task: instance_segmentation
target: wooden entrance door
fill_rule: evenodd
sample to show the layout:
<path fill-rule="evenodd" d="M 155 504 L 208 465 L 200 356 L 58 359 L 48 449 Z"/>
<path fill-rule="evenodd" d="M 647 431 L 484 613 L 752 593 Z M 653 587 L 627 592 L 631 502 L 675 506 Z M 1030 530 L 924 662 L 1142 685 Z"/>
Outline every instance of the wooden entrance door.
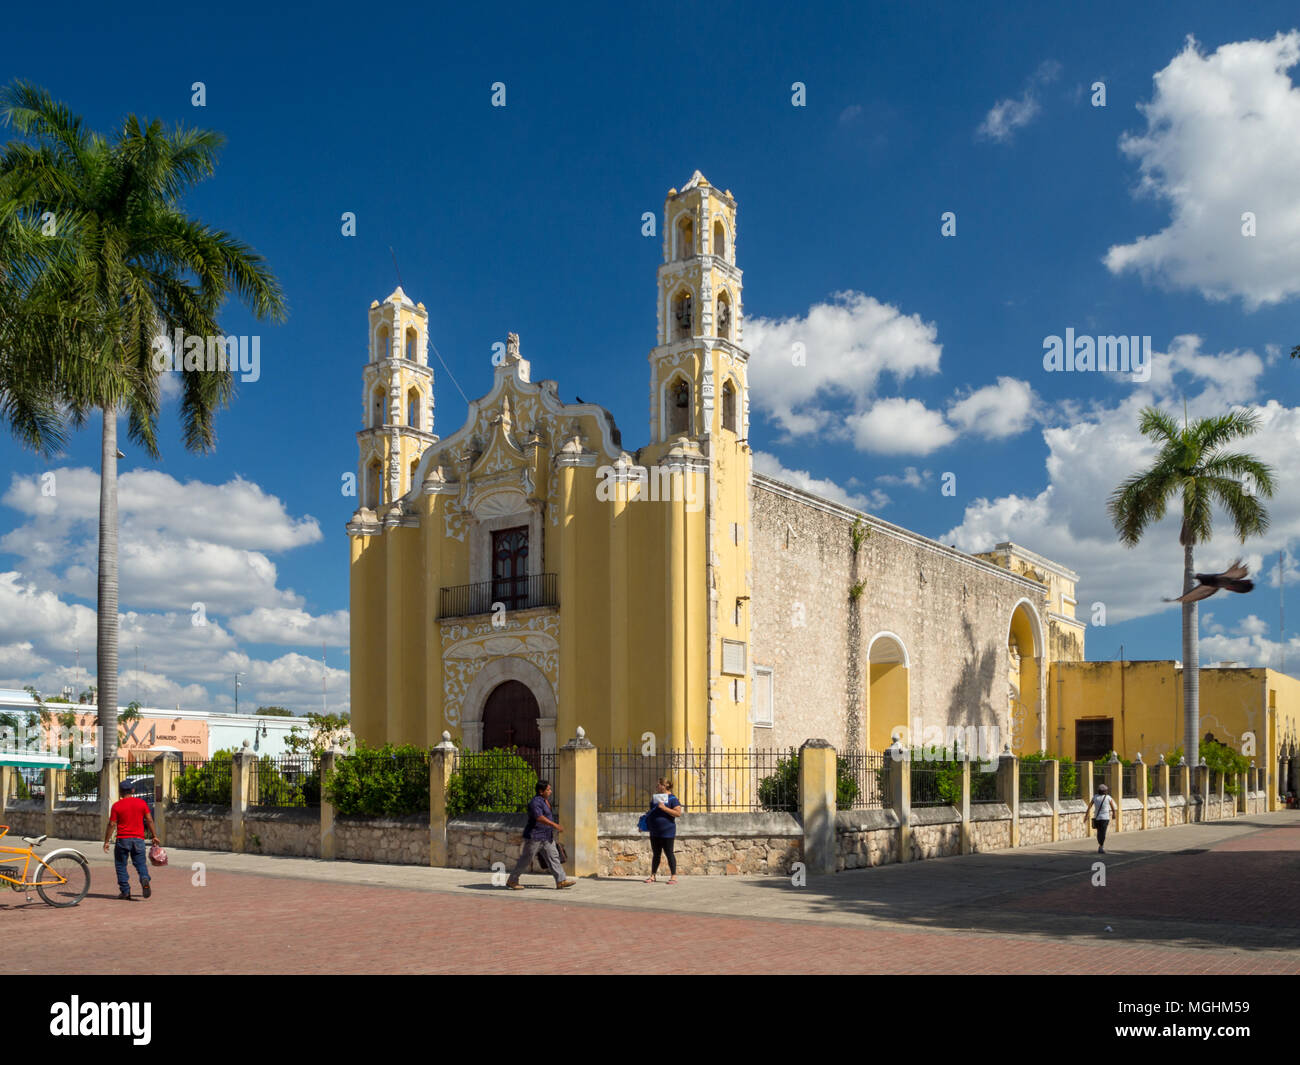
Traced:
<path fill-rule="evenodd" d="M 540 712 L 536 698 L 528 687 L 519 681 L 509 680 L 497 686 L 489 695 L 484 707 L 482 745 L 484 749 L 514 747 L 537 771 L 541 742 L 540 732 L 537 722 Z"/>

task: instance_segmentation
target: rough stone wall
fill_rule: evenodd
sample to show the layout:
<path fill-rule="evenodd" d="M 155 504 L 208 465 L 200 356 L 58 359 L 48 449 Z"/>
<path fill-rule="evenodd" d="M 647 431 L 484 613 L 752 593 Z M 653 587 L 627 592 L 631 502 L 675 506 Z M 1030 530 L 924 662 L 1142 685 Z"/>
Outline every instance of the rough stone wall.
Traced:
<path fill-rule="evenodd" d="M 71 809 L 56 807 L 54 819 L 54 836 L 61 839 L 88 840 L 102 839 L 99 810 Z"/>
<path fill-rule="evenodd" d="M 1026 816 L 1022 810 L 1019 826 L 1019 837 L 1021 846 L 1029 846 L 1052 842 L 1051 833 L 1051 817 L 1050 812 L 1046 815 L 1039 814 Z"/>
<path fill-rule="evenodd" d="M 830 504 L 827 510 L 812 503 L 812 497 L 790 498 L 758 479 L 751 486 L 751 547 L 753 563 L 752 664 L 774 668 L 774 728 L 754 728 L 754 743 L 759 746 L 797 746 L 810 737 L 824 738 L 838 749 L 847 749 L 850 653 L 857 656 L 862 688 L 860 706 L 865 710 L 869 677 L 867 650 L 872 638 L 885 630 L 899 636 L 909 656 L 910 714 L 928 725 L 997 725 L 1008 737 L 1008 632 L 1013 611 L 1020 598 L 1030 599 L 1046 629 L 1046 589 L 985 562 L 870 517 L 862 518 L 870 533 L 858 553 L 858 578 L 866 583 L 857 602 L 857 638 L 850 650 L 850 588 L 853 582 L 852 511 Z M 870 742 L 864 717 L 858 728 L 860 749 Z M 1036 735 L 1037 719 L 1026 722 L 1029 735 Z M 886 721 L 887 727 L 911 722 Z"/>
<path fill-rule="evenodd" d="M 315 858 L 320 856 L 320 825 L 319 808 L 303 810 L 266 810 L 248 811 L 245 816 L 245 830 L 246 852 L 252 853 Z"/>
<path fill-rule="evenodd" d="M 956 855 L 961 853 L 961 829 L 960 822 L 949 822 L 940 824 L 913 825 L 910 835 L 910 860 L 914 861 Z"/>
<path fill-rule="evenodd" d="M 335 822 L 336 855 L 339 859 L 372 862 L 385 864 L 428 865 L 430 860 L 430 833 L 428 817 L 425 813 L 411 818 L 388 819 L 353 817 L 338 817 Z"/>
<path fill-rule="evenodd" d="M 8 824 L 9 831 L 4 839 L 17 838 L 24 836 L 38 836 L 45 832 L 45 817 L 43 805 L 33 804 L 8 807 L 0 820 L 0 824 Z"/>
<path fill-rule="evenodd" d="M 898 832 L 896 827 L 857 831 L 844 831 L 837 834 L 837 848 L 836 871 L 840 872 L 846 869 L 865 868 L 898 862 Z"/>
<path fill-rule="evenodd" d="M 1167 813 L 1167 809 L 1163 800 L 1157 799 L 1155 800 L 1150 800 L 1148 804 L 1148 828 L 1150 829 L 1166 827 L 1167 822 L 1166 817 Z"/>
<path fill-rule="evenodd" d="M 976 853 L 1007 848 L 1011 847 L 1011 824 L 1009 807 L 999 803 L 971 804 L 971 841 L 972 851 Z"/>
<path fill-rule="evenodd" d="M 1086 838 L 1088 825 L 1083 817 L 1088 805 L 1082 800 L 1061 800 L 1058 806 L 1058 834 L 1060 840 Z"/>
<path fill-rule="evenodd" d="M 500 814 L 496 815 L 471 814 L 461 819 L 452 820 L 448 825 L 448 863 L 451 867 L 489 871 L 494 863 L 503 862 L 507 871 L 513 869 L 521 853 L 523 831 L 527 818 L 523 815 Z"/>
<path fill-rule="evenodd" d="M 679 875 L 789 875 L 793 863 L 802 860 L 802 837 L 677 837 L 673 846 Z M 650 874 L 651 850 L 648 837 L 600 837 L 598 865 L 601 875 L 620 877 L 644 877 Z M 666 875 L 667 863 L 661 859 L 659 875 Z"/>
<path fill-rule="evenodd" d="M 220 851 L 230 851 L 232 847 L 231 812 L 228 807 L 213 807 L 194 804 L 175 804 L 168 809 L 166 815 L 166 846 L 175 848 Z"/>

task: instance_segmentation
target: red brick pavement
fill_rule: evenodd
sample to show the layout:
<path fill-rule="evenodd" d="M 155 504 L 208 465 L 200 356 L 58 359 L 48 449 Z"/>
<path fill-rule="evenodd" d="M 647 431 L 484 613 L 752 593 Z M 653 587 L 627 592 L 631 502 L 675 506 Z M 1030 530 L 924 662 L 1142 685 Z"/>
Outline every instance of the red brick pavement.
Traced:
<path fill-rule="evenodd" d="M 0 897 L 11 971 L 47 973 L 438 973 L 514 973 L 541 968 L 553 973 L 955 973 L 1292 973 L 1297 969 L 1294 955 L 1260 952 L 1242 953 L 1090 941 L 1015 936 L 848 927 L 821 923 L 706 916 L 530 901 L 526 894 L 484 888 L 485 897 L 209 871 L 206 887 L 192 887 L 186 867 L 156 870 L 154 898 L 127 903 L 97 892 L 73 910 L 56 910 L 17 894 Z"/>

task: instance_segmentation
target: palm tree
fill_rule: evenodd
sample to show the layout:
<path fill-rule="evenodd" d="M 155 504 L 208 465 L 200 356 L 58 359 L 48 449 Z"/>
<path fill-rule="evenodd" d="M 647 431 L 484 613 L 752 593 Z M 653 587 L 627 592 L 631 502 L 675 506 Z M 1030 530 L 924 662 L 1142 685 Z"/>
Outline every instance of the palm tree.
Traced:
<path fill-rule="evenodd" d="M 231 291 L 260 319 L 282 320 L 287 312 L 281 289 L 260 255 L 230 235 L 188 217 L 179 206 L 183 194 L 213 172 L 223 137 L 212 131 L 172 129 L 128 115 L 111 141 L 84 128 L 83 121 L 34 85 L 19 80 L 0 92 L 0 117 L 29 140 L 9 143 L 0 157 L 0 225 L 33 231 L 41 219 L 55 219 L 54 251 L 15 256 L 7 244 L 0 254 L 0 279 L 9 277 L 12 338 L 0 331 L 0 351 L 9 350 L 8 363 L 0 355 L 0 397 L 13 410 L 0 409 L 28 442 L 51 435 L 45 415 L 54 401 L 78 427 L 96 410 L 102 417 L 97 616 L 97 687 L 106 758 L 117 746 L 118 595 L 117 554 L 117 414 L 127 411 L 129 437 L 156 459 L 160 371 L 155 364 L 156 339 L 178 329 L 187 337 L 221 337 L 217 314 Z M 205 452 L 215 446 L 214 411 L 227 404 L 234 388 L 229 366 L 181 370 L 181 414 L 186 448 Z M 42 368 L 49 370 L 47 394 L 33 383 Z M 51 293 L 57 293 L 60 312 L 49 317 Z"/>
<path fill-rule="evenodd" d="M 1160 448 L 1152 467 L 1123 481 L 1110 496 L 1108 510 L 1122 543 L 1129 547 L 1136 546 L 1147 528 L 1163 519 L 1169 500 L 1181 495 L 1182 517 L 1179 538 L 1184 554 L 1184 595 L 1195 586 L 1193 555 L 1195 544 L 1208 542 L 1212 536 L 1212 504 L 1217 503 L 1226 512 L 1243 544 L 1248 535 L 1262 533 L 1269 525 L 1268 513 L 1255 495 L 1271 498 L 1274 492 L 1273 469 L 1249 454 L 1223 451 L 1225 445 L 1256 432 L 1259 418 L 1254 411 L 1237 410 L 1227 415 L 1202 419 L 1179 427 L 1175 418 L 1151 406 L 1141 413 L 1140 431 Z M 1193 759 L 1199 748 L 1199 647 L 1197 602 L 1182 603 L 1183 636 L 1184 748 Z"/>

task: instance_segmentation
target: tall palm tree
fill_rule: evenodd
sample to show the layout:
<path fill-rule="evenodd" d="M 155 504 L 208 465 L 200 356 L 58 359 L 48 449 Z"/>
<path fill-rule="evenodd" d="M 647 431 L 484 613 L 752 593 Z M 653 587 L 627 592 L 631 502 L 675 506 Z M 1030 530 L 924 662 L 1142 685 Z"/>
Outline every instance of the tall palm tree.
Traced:
<path fill-rule="evenodd" d="M 1208 542 L 1212 536 L 1212 507 L 1216 502 L 1228 516 L 1239 539 L 1244 543 L 1248 535 L 1262 533 L 1269 525 L 1268 513 L 1257 497 L 1271 498 L 1275 488 L 1272 468 L 1249 454 L 1224 451 L 1225 444 L 1252 435 L 1259 426 L 1256 412 L 1241 410 L 1179 426 L 1175 418 L 1151 406 L 1142 411 L 1139 431 L 1160 447 L 1152 467 L 1123 481 L 1110 496 L 1108 510 L 1122 543 L 1129 547 L 1136 546 L 1145 531 L 1164 517 L 1168 503 L 1179 495 L 1183 511 L 1179 539 L 1184 555 L 1184 595 L 1195 586 L 1193 554 L 1195 545 Z M 1199 748 L 1199 644 L 1197 602 L 1182 603 L 1183 636 L 1184 752 L 1194 764 Z"/>
<path fill-rule="evenodd" d="M 97 687 L 106 758 L 117 746 L 118 597 L 117 546 L 117 414 L 127 412 L 129 437 L 156 458 L 161 372 L 154 366 L 155 340 L 179 328 L 185 337 L 221 337 L 217 315 L 231 291 L 260 319 L 283 320 L 287 309 L 280 287 L 261 257 L 242 242 L 185 214 L 179 203 L 190 187 L 213 173 L 223 137 L 212 131 L 172 129 L 128 115 L 111 141 L 84 128 L 83 120 L 35 85 L 19 80 L 0 92 L 0 117 L 27 139 L 9 143 L 0 155 L 0 184 L 18 226 L 33 230 L 41 218 L 56 220 L 55 251 L 5 266 L 12 256 L 8 246 L 0 254 L 0 275 L 18 278 L 9 284 L 33 302 L 13 317 L 19 337 L 10 343 L 12 368 L 1 363 L 0 399 L 18 381 L 10 406 L 27 421 L 14 425 L 29 440 L 50 429 L 41 421 L 48 401 L 30 381 L 30 369 L 54 362 L 50 388 L 73 424 L 80 427 L 94 410 L 102 415 L 97 616 Z M 233 393 L 233 374 L 228 366 L 182 370 L 180 407 L 186 447 L 205 452 L 215 445 L 214 413 Z M 51 291 L 58 291 L 61 314 L 42 320 Z"/>

